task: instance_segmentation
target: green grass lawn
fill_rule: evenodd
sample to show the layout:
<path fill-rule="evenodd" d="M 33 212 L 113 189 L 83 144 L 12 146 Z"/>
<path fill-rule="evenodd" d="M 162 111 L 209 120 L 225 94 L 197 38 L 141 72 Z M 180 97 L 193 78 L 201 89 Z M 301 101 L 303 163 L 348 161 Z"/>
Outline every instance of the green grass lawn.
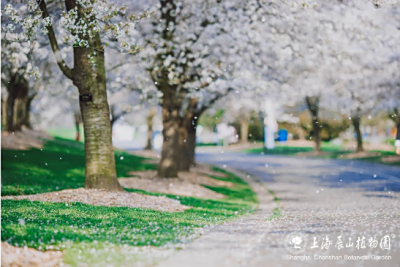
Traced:
<path fill-rule="evenodd" d="M 199 143 L 195 145 L 198 147 L 204 147 L 215 146 L 219 145 L 216 143 Z"/>
<path fill-rule="evenodd" d="M 2 195 L 8 195 L 31 194 L 74 188 L 84 187 L 85 160 L 83 144 L 74 141 L 62 139 L 56 139 L 47 142 L 43 149 L 19 150 L 2 150 Z M 118 177 L 126 176 L 127 172 L 134 170 L 141 170 L 154 169 L 155 166 L 142 163 L 143 158 L 138 157 L 121 151 L 116 151 L 115 156 L 117 164 L 117 173 Z"/>
<path fill-rule="evenodd" d="M 274 149 L 264 150 L 264 148 L 257 148 L 245 150 L 246 153 L 254 154 L 277 155 L 293 156 L 299 153 L 308 152 L 313 151 L 313 147 L 298 147 L 282 145 L 277 145 Z M 329 143 L 321 143 L 321 149 L 323 152 L 327 152 L 331 153 L 328 155 L 314 156 L 309 157 L 319 158 L 342 159 L 344 158 L 340 157 L 345 154 L 351 153 L 354 151 L 346 150 L 339 146 L 330 145 Z M 378 152 L 379 154 L 378 156 L 363 158 L 359 158 L 356 160 L 362 160 L 370 162 L 386 164 L 393 165 L 399 165 L 399 163 L 385 163 L 380 160 L 383 157 L 388 156 L 395 155 L 395 153 L 391 151 L 383 151 L 373 150 L 372 152 Z"/>
<path fill-rule="evenodd" d="M 227 173 L 227 178 L 217 178 L 231 182 L 236 185 L 230 188 L 220 187 L 207 187 L 212 190 L 227 195 L 227 198 L 216 200 L 170 195 L 131 189 L 125 189 L 132 192 L 153 195 L 164 195 L 173 199 L 178 199 L 182 204 L 194 207 L 184 212 L 164 212 L 141 208 L 109 207 L 93 206 L 77 202 L 68 204 L 21 200 L 2 200 L 1 240 L 16 246 L 26 246 L 44 250 L 67 249 L 63 262 L 76 266 L 78 262 L 95 263 L 104 260 L 104 253 L 111 248 L 117 252 L 108 257 L 110 261 L 123 265 L 132 255 L 127 248 L 138 246 L 153 246 L 157 247 L 167 244 L 178 244 L 187 242 L 197 229 L 207 225 L 220 223 L 247 214 L 255 209 L 258 199 L 248 184 L 233 174 Z M 2 195 L 29 194 L 84 187 L 84 152 L 82 143 L 59 139 L 47 142 L 43 149 L 34 149 L 24 151 L 2 150 Z M 154 169 L 154 165 L 142 164 L 143 158 L 117 151 L 116 156 L 118 177 L 125 176 L 128 171 Z M 130 254 L 128 258 L 124 253 Z"/>
<path fill-rule="evenodd" d="M 259 148 L 255 148 L 246 150 L 244 151 L 251 154 L 261 154 L 280 155 L 294 155 L 301 152 L 309 152 L 313 150 L 313 148 L 311 147 L 299 147 L 279 146 L 275 146 L 275 148 L 273 149 L 269 149 L 268 151 L 264 151 L 263 147 Z"/>

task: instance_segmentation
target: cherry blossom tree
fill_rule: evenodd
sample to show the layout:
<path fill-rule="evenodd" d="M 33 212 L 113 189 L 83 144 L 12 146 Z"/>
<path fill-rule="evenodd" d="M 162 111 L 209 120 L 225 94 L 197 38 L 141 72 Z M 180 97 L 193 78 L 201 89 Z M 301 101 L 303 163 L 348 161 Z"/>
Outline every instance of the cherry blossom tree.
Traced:
<path fill-rule="evenodd" d="M 180 153 L 185 159 L 187 154 L 185 148 L 188 135 L 188 125 L 195 120 L 187 118 L 199 117 L 190 111 L 192 106 L 199 101 L 192 97 L 192 93 L 207 91 L 213 83 L 221 79 L 229 80 L 232 76 L 232 71 L 240 68 L 244 58 L 246 63 L 252 63 L 250 55 L 254 49 L 249 49 L 248 42 L 252 37 L 246 33 L 251 27 L 251 23 L 255 20 L 260 20 L 255 13 L 259 7 L 258 1 L 199 1 L 183 2 L 170 0 L 158 1 L 153 1 L 139 1 L 130 5 L 133 10 L 150 10 L 154 11 L 153 19 L 138 26 L 138 30 L 143 41 L 143 51 L 146 56 L 145 61 L 149 63 L 147 68 L 156 88 L 162 95 L 163 116 L 164 126 L 163 131 L 164 139 L 158 175 L 162 177 L 176 177 L 180 161 Z M 223 91 L 216 95 L 226 95 Z M 253 19 L 253 15 L 257 16 Z"/>
<path fill-rule="evenodd" d="M 22 29 L 19 40 L 33 40 L 39 30 L 47 36 L 58 65 L 63 74 L 77 87 L 82 98 L 89 101 L 80 101 L 80 107 L 84 126 L 85 140 L 85 188 L 103 188 L 107 190 L 122 190 L 117 180 L 115 166 L 114 152 L 111 139 L 110 113 L 107 99 L 106 88 L 105 57 L 104 52 L 109 43 L 114 43 L 122 53 L 134 53 L 139 49 L 134 43 L 130 43 L 129 35 L 136 21 L 149 16 L 146 12 L 136 16 L 125 16 L 125 7 L 121 7 L 106 0 L 68 0 L 63 3 L 57 2 L 50 2 L 43 0 L 31 0 L 26 4 L 17 4 L 13 7 L 10 3 L 4 7 L 3 14 L 10 18 L 17 27 L 11 26 L 7 29 L 11 32 Z M 66 57 L 62 52 L 59 45 L 60 39 L 73 50 L 73 67 L 69 67 Z M 53 24 L 56 20 L 59 25 L 59 34 L 61 38 L 57 38 Z"/>
<path fill-rule="evenodd" d="M 145 148 L 145 150 L 151 150 L 152 148 L 153 127 L 153 119 L 157 112 L 157 108 L 156 107 L 152 107 L 149 111 L 149 112 L 146 119 L 147 125 L 147 140 Z"/>
<path fill-rule="evenodd" d="M 320 1 L 314 8 L 292 13 L 287 10 L 277 8 L 280 15 L 280 20 L 267 21 L 267 28 L 273 35 L 274 44 L 273 53 L 277 63 L 271 67 L 282 71 L 282 75 L 278 75 L 282 87 L 290 90 L 282 90 L 286 95 L 290 95 L 292 99 L 304 98 L 313 120 L 313 138 L 316 150 L 320 149 L 320 144 L 319 130 L 321 126 L 318 119 L 320 103 L 324 96 L 332 94 L 339 88 L 343 91 L 347 91 L 349 97 L 353 91 L 353 99 L 348 101 L 348 105 L 360 107 L 348 115 L 357 119 L 353 120 L 357 127 L 359 123 L 357 113 L 367 112 L 369 104 L 367 100 L 363 100 L 359 96 L 377 89 L 373 75 L 377 72 L 382 76 L 381 68 L 386 64 L 392 51 L 397 49 L 398 33 L 396 29 L 398 13 L 397 6 L 391 5 L 390 1 L 371 1 L 349 1 L 338 3 L 327 1 Z M 382 25 L 393 25 L 393 27 L 386 27 Z M 361 107 L 365 107 L 365 111 L 361 111 Z M 371 98 L 371 94 L 366 94 Z"/>
<path fill-rule="evenodd" d="M 353 26 L 349 29 L 345 30 L 345 36 L 339 40 L 348 48 L 342 52 L 341 57 L 338 57 L 337 64 L 332 65 L 331 69 L 335 70 L 338 78 L 335 86 L 335 90 L 340 96 L 339 109 L 351 119 L 357 139 L 357 151 L 363 151 L 363 144 L 362 135 L 360 127 L 362 117 L 370 113 L 379 108 L 391 106 L 396 102 L 387 97 L 388 93 L 393 90 L 393 86 L 396 82 L 398 63 L 395 56 L 399 48 L 400 34 L 396 27 L 396 22 L 398 26 L 399 11 L 397 6 L 375 9 L 369 6 L 363 8 L 357 5 L 357 9 L 345 17 L 344 24 L 348 19 L 355 25 L 361 25 L 358 27 Z M 383 28 L 382 25 L 388 25 Z"/>
<path fill-rule="evenodd" d="M 196 1 L 183 3 L 171 0 L 165 1 L 140 1 L 132 5 L 132 9 L 146 10 L 146 7 L 154 11 L 153 19 L 138 26 L 143 42 L 143 53 L 147 56 L 143 59 L 148 63 L 147 69 L 156 88 L 162 95 L 163 119 L 163 129 L 164 141 L 158 173 L 159 177 L 176 177 L 179 167 L 181 148 L 186 139 L 186 127 L 189 115 L 185 116 L 183 106 L 190 102 L 186 96 L 193 91 L 198 91 L 218 79 L 220 69 L 218 65 L 210 66 L 204 66 L 204 60 L 210 53 L 210 44 L 206 45 L 207 40 L 205 36 L 207 31 L 217 25 L 218 3 Z M 188 85 L 196 81 L 201 81 L 198 87 Z M 213 29 L 214 34 L 218 29 Z"/>
<path fill-rule="evenodd" d="M 37 68 L 33 66 L 32 62 L 43 67 L 45 79 L 50 73 L 50 67 L 47 61 L 49 54 L 46 49 L 41 48 L 38 42 L 35 42 L 30 45 L 26 42 L 8 41 L 6 37 L 12 36 L 15 37 L 15 34 L 8 34 L 7 30 L 1 34 L 3 38 L 2 47 L 2 88 L 6 91 L 1 95 L 7 99 L 3 101 L 5 116 L 5 131 L 12 132 L 21 130 L 24 127 L 31 128 L 30 121 L 30 110 L 31 104 L 41 86 L 38 76 Z M 35 80 L 30 76 L 35 76 Z"/>

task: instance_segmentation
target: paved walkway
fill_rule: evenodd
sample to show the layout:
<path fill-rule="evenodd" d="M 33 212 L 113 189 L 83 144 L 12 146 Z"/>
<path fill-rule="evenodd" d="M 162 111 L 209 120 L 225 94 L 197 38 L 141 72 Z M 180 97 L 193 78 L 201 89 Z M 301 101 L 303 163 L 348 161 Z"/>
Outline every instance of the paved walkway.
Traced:
<path fill-rule="evenodd" d="M 236 221 L 215 227 L 198 239 L 159 265 L 166 266 L 313 266 L 400 266 L 400 168 L 357 161 L 320 160 L 273 156 L 247 155 L 236 153 L 214 153 L 212 154 L 199 154 L 197 158 L 199 162 L 210 163 L 242 171 L 245 178 L 249 175 L 260 178 L 261 184 L 253 184 L 260 197 L 260 209 L 254 214 Z M 341 250 L 340 243 L 344 246 Z"/>

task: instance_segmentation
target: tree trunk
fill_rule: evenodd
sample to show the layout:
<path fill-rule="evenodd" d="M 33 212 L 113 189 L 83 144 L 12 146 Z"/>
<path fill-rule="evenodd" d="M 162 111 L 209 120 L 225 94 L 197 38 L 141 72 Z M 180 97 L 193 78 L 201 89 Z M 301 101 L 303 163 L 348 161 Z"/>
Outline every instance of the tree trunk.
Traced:
<path fill-rule="evenodd" d="M 6 111 L 7 107 L 7 103 L 2 97 L 1 102 L 1 120 L 2 126 L 6 127 L 4 126 L 7 124 Z"/>
<path fill-rule="evenodd" d="M 8 94 L 6 104 L 6 122 L 4 128 L 5 131 L 10 132 L 14 132 L 15 130 L 14 117 L 15 105 L 16 99 L 18 95 L 18 90 L 17 86 L 18 80 L 19 79 L 18 74 L 16 74 L 11 77 L 9 82 L 7 86 L 7 90 Z"/>
<path fill-rule="evenodd" d="M 13 94 L 9 94 L 7 98 L 6 111 L 6 118 L 5 131 L 9 132 L 13 132 L 15 130 L 14 127 L 14 111 L 15 97 Z"/>
<path fill-rule="evenodd" d="M 396 123 L 397 130 L 396 135 L 396 140 L 400 140 L 400 118 L 399 118 Z"/>
<path fill-rule="evenodd" d="M 147 139 L 146 143 L 145 150 L 152 150 L 152 137 L 153 135 L 152 124 L 149 123 L 149 119 L 148 121 L 148 126 L 147 135 Z"/>
<path fill-rule="evenodd" d="M 22 122 L 21 118 L 23 117 L 24 112 L 23 108 L 24 104 L 24 99 L 18 97 L 15 102 L 14 107 L 14 120 L 13 118 L 14 124 L 14 130 L 17 131 L 21 131 L 22 127 Z"/>
<path fill-rule="evenodd" d="M 190 161 L 189 154 L 188 137 L 187 124 L 188 124 L 187 120 L 184 116 L 184 118 L 181 118 L 181 122 L 179 126 L 179 140 L 180 152 L 178 156 L 180 158 L 178 159 L 179 165 L 178 170 L 181 171 L 189 171 L 190 169 Z"/>
<path fill-rule="evenodd" d="M 361 119 L 360 116 L 354 116 L 353 118 L 352 116 L 352 121 L 356 135 L 357 141 L 357 152 L 362 152 L 363 150 L 363 145 L 362 136 L 360 128 L 360 123 Z"/>
<path fill-rule="evenodd" d="M 182 119 L 180 127 L 180 137 L 181 151 L 179 171 L 189 171 L 191 167 L 195 165 L 195 158 L 196 136 L 196 130 L 199 117 L 205 109 L 196 109 L 197 103 L 197 99 L 192 97 L 189 101 L 189 104 Z"/>
<path fill-rule="evenodd" d="M 305 137 L 303 129 L 302 130 L 301 126 L 296 126 L 296 131 L 298 135 L 300 141 L 301 140 L 305 140 Z"/>
<path fill-rule="evenodd" d="M 78 143 L 80 140 L 80 129 L 81 117 L 79 112 L 75 112 L 74 114 L 74 118 L 76 131 L 76 137 L 75 139 Z"/>
<path fill-rule="evenodd" d="M 24 116 L 22 120 L 22 125 L 30 129 L 32 128 L 30 121 L 30 114 L 31 104 L 35 96 L 30 96 L 32 97 L 28 97 L 27 101 L 25 103 L 25 111 Z"/>
<path fill-rule="evenodd" d="M 6 116 L 5 131 L 12 132 L 21 130 L 24 120 L 26 113 L 26 103 L 29 99 L 28 94 L 28 81 L 24 78 L 22 74 L 17 73 L 12 76 L 7 86 L 8 95 L 6 107 Z"/>
<path fill-rule="evenodd" d="M 400 140 L 400 110 L 398 108 L 394 108 L 392 113 L 389 113 L 389 117 L 395 124 L 397 130 L 396 135 L 396 140 Z"/>
<path fill-rule="evenodd" d="M 306 102 L 312 118 L 313 129 L 312 131 L 313 139 L 315 143 L 315 147 L 314 148 L 316 151 L 320 151 L 320 138 L 319 134 L 320 130 L 320 126 L 318 121 L 319 101 L 319 97 L 310 97 L 306 96 Z"/>
<path fill-rule="evenodd" d="M 147 124 L 148 128 L 147 133 L 147 140 L 145 150 L 150 150 L 152 149 L 152 145 L 153 127 L 153 119 L 155 115 L 157 110 L 156 108 L 152 108 L 149 113 L 147 119 Z"/>
<path fill-rule="evenodd" d="M 195 160 L 196 137 L 196 132 L 198 121 L 200 114 L 194 114 L 194 115 L 191 120 L 187 126 L 188 128 L 187 130 L 188 134 L 188 138 L 187 142 L 189 163 L 190 166 L 194 166 L 196 165 Z"/>
<path fill-rule="evenodd" d="M 17 131 L 21 130 L 24 123 L 24 120 L 27 112 L 26 107 L 26 103 L 27 103 L 29 99 L 28 92 L 28 82 L 25 78 L 21 77 L 18 82 L 16 87 L 17 91 L 17 98 L 15 103 L 15 107 L 14 116 L 15 116 L 14 123 L 14 127 L 16 131 Z"/>
<path fill-rule="evenodd" d="M 179 143 L 179 125 L 180 121 L 179 112 L 179 104 L 176 99 L 176 88 L 168 84 L 164 83 L 161 88 L 161 91 L 164 93 L 163 98 L 162 108 L 163 128 L 163 143 L 160 163 L 158 169 L 158 176 L 161 177 L 168 178 L 177 177 L 178 170 L 179 164 L 178 164 L 180 148 Z"/>
<path fill-rule="evenodd" d="M 249 124 L 248 120 L 244 119 L 240 119 L 240 141 L 243 143 L 247 143 L 248 141 L 248 132 Z"/>
<path fill-rule="evenodd" d="M 109 191 L 123 190 L 117 179 L 114 152 L 111 135 L 110 111 L 107 100 L 106 87 L 106 78 L 104 62 L 104 53 L 99 34 L 90 40 L 90 48 L 74 47 L 74 58 L 73 81 L 74 85 L 78 88 L 80 94 L 92 94 L 92 101 L 80 101 L 80 108 L 84 127 L 85 147 L 85 188 L 89 189 L 93 188 L 100 189 L 105 189 Z M 96 64 L 95 67 L 89 60 L 89 56 L 93 56 Z"/>
<path fill-rule="evenodd" d="M 73 84 L 78 88 L 80 95 L 85 94 L 82 102 L 80 99 L 80 109 L 84 128 L 85 146 L 85 188 L 104 189 L 110 191 L 118 191 L 122 189 L 117 179 L 115 164 L 115 159 L 111 136 L 110 112 L 107 100 L 106 87 L 106 80 L 104 56 L 104 47 L 101 42 L 99 33 L 81 34 L 78 36 L 88 42 L 88 47 L 84 47 L 74 46 L 73 50 L 74 58 L 74 68 L 69 68 L 62 57 L 52 25 L 47 25 L 49 42 L 58 65 L 65 76 L 72 80 Z M 66 11 L 76 10 L 78 17 L 78 21 L 86 13 L 85 8 L 79 1 L 73 0 L 65 0 Z M 43 19 L 50 17 L 47 7 L 46 2 L 37 0 L 37 3 L 42 12 Z M 85 20 L 89 23 L 96 23 L 95 17 L 86 17 Z"/>

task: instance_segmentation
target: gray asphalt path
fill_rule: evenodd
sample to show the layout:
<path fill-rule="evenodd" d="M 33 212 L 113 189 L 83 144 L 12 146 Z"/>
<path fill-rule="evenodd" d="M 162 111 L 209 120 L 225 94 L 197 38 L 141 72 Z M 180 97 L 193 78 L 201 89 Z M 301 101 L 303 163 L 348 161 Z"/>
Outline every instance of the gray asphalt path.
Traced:
<path fill-rule="evenodd" d="M 306 159 L 294 157 L 251 155 L 236 153 L 220 153 L 200 154 L 196 157 L 199 162 L 214 164 L 223 168 L 240 170 L 243 177 L 258 177 L 261 183 L 252 185 L 260 196 L 260 209 L 254 214 L 236 221 L 217 226 L 165 261 L 160 266 L 332 266 L 400 266 L 400 168 L 358 161 Z"/>

